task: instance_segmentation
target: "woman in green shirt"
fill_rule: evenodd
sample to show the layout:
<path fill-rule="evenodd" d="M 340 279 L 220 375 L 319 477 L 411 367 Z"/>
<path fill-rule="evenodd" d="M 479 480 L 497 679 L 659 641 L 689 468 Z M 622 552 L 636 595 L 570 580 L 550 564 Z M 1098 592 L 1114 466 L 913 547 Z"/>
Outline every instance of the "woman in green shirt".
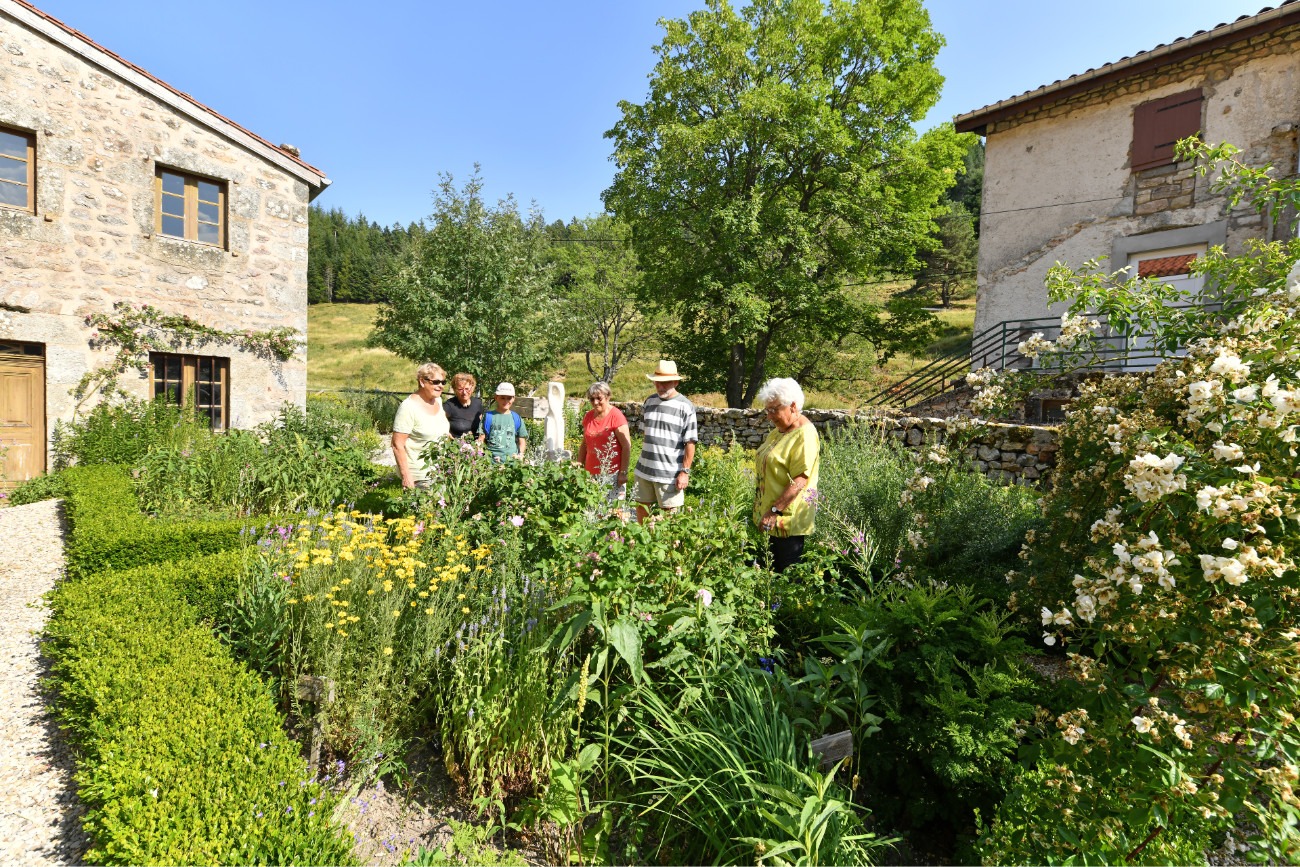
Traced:
<path fill-rule="evenodd" d="M 781 572 L 801 558 L 806 537 L 813 532 L 820 461 L 819 437 L 815 426 L 802 413 L 804 394 L 798 383 L 790 378 L 775 378 L 764 384 L 758 396 L 775 428 L 765 439 L 756 453 L 755 464 L 757 487 L 753 516 L 755 525 L 767 535 L 772 566 L 775 571 Z"/>

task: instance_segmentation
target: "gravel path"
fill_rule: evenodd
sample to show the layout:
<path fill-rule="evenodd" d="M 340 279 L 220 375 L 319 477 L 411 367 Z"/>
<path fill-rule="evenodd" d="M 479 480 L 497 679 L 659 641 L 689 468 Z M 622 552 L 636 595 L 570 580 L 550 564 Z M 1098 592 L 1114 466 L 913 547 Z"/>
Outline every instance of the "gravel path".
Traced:
<path fill-rule="evenodd" d="M 0 864 L 80 864 L 89 844 L 79 825 L 82 809 L 71 780 L 73 767 L 71 753 L 43 703 L 38 681 L 43 669 L 38 640 L 49 613 L 41 597 L 55 585 L 63 570 L 63 525 L 61 501 L 51 500 L 29 505 L 0 509 Z"/>

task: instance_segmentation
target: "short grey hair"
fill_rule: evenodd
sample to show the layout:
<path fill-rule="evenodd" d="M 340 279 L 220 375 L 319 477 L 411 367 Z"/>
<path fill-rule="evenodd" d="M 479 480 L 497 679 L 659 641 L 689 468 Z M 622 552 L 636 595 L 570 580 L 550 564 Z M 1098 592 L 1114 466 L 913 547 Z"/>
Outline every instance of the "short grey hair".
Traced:
<path fill-rule="evenodd" d="M 426 378 L 437 378 L 446 379 L 446 374 L 444 369 L 440 365 L 430 362 L 420 365 L 417 369 L 416 373 L 417 383 L 417 390 L 420 384 L 420 381 Z"/>
<path fill-rule="evenodd" d="M 802 412 L 805 399 L 804 393 L 797 381 L 791 378 L 773 378 L 764 383 L 757 395 L 759 401 L 765 406 L 770 403 L 778 403 L 783 406 L 793 404 L 798 412 Z"/>
<path fill-rule="evenodd" d="M 608 398 L 612 396 L 612 390 L 608 383 L 601 381 L 597 381 L 590 386 L 586 392 L 586 396 L 588 400 L 592 399 L 595 395 L 602 394 Z"/>

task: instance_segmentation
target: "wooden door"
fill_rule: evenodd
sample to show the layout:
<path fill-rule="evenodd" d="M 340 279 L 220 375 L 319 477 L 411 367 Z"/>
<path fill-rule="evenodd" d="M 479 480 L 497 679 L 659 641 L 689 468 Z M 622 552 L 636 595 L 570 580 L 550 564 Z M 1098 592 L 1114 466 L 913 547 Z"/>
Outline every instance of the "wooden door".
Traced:
<path fill-rule="evenodd" d="M 44 358 L 37 356 L 0 353 L 0 448 L 4 449 L 3 476 L 0 480 L 0 487 L 9 488 L 44 472 L 46 455 Z"/>

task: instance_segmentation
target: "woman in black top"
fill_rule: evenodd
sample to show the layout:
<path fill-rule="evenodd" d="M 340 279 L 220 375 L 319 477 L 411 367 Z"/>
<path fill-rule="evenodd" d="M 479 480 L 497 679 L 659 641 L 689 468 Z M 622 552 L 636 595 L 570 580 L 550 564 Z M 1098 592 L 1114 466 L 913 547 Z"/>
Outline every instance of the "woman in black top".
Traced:
<path fill-rule="evenodd" d="M 444 402 L 444 408 L 450 424 L 450 434 L 454 438 L 476 437 L 481 431 L 484 408 L 482 401 L 475 393 L 477 383 L 475 377 L 468 373 L 456 373 L 451 380 L 453 395 Z"/>

